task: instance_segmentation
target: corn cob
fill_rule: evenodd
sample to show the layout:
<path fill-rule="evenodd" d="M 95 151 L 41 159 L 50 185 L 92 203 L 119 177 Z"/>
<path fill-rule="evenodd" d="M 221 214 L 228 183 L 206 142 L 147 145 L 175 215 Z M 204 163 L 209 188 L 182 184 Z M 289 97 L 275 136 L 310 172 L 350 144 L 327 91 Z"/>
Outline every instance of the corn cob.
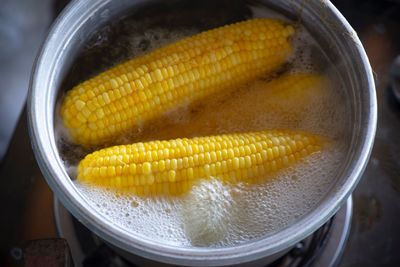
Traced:
<path fill-rule="evenodd" d="M 190 37 L 114 67 L 78 85 L 68 92 L 61 106 L 60 115 L 74 142 L 84 145 L 96 145 L 109 143 L 144 123 L 178 106 L 196 101 L 206 96 L 228 89 L 236 87 L 275 70 L 285 62 L 292 49 L 288 39 L 294 32 L 294 28 L 272 19 L 254 19 L 215 29 Z"/>
<path fill-rule="evenodd" d="M 226 94 L 203 101 L 200 107 L 196 107 L 195 111 L 190 112 L 187 119 L 178 123 L 169 121 L 164 119 L 154 123 L 142 132 L 137 137 L 143 140 L 172 139 L 182 137 L 199 136 L 203 136 L 233 132 L 258 131 L 267 128 L 286 128 L 295 126 L 302 120 L 308 117 L 310 110 L 324 98 L 327 96 L 327 89 L 329 85 L 326 78 L 320 75 L 305 73 L 298 73 L 294 74 L 284 74 L 269 82 L 258 80 L 249 87 L 245 87 L 234 92 L 234 95 Z"/>
<path fill-rule="evenodd" d="M 269 174 L 296 162 L 308 155 L 321 149 L 324 140 L 318 136 L 303 132 L 273 130 L 244 133 L 238 133 L 205 137 L 186 138 L 167 141 L 153 141 L 128 145 L 116 146 L 100 150 L 86 156 L 80 163 L 78 167 L 77 180 L 102 186 L 126 190 L 139 195 L 175 195 L 187 192 L 196 180 L 215 177 L 226 182 L 258 182 L 263 179 Z"/>

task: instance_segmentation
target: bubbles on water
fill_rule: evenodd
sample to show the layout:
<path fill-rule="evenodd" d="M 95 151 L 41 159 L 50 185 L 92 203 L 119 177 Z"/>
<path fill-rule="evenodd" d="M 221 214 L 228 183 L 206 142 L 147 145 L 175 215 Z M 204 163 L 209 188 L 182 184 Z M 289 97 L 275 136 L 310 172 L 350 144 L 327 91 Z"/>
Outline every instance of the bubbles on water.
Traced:
<path fill-rule="evenodd" d="M 131 207 L 136 208 L 139 206 L 139 202 L 138 202 L 134 200 L 132 200 L 131 203 Z"/>
<path fill-rule="evenodd" d="M 183 201 L 182 214 L 184 225 L 184 229 L 186 236 L 190 239 L 192 244 L 198 246 L 209 246 L 219 242 L 226 238 L 227 231 L 229 226 L 229 222 L 233 220 L 232 216 L 236 213 L 234 207 L 234 201 L 230 193 L 230 188 L 226 186 L 219 180 L 212 178 L 211 179 L 202 181 L 191 190 L 188 195 Z"/>
<path fill-rule="evenodd" d="M 177 198 L 172 198 L 142 199 L 138 197 L 130 195 L 122 195 L 116 198 L 114 193 L 110 191 L 77 182 L 76 186 L 86 197 L 90 204 L 99 209 L 99 212 L 107 215 L 108 219 L 135 235 L 139 235 L 143 238 L 154 239 L 160 240 L 161 235 L 166 242 L 187 246 L 191 243 L 185 239 L 184 234 L 180 227 L 176 227 L 182 224 L 180 218 L 180 214 L 179 210 L 182 206 L 181 200 Z"/>
<path fill-rule="evenodd" d="M 126 37 L 127 40 L 125 45 L 132 55 L 139 56 L 143 54 L 147 53 L 161 47 L 177 41 L 186 37 L 194 34 L 198 32 L 196 29 L 183 28 L 176 30 L 171 29 L 167 30 L 163 27 L 148 27 L 151 23 L 151 19 L 143 21 L 140 25 L 128 25 L 131 27 L 132 35 Z M 147 28 L 146 31 L 142 31 L 141 27 L 142 28 Z M 137 32 L 141 32 L 141 34 L 137 34 Z"/>

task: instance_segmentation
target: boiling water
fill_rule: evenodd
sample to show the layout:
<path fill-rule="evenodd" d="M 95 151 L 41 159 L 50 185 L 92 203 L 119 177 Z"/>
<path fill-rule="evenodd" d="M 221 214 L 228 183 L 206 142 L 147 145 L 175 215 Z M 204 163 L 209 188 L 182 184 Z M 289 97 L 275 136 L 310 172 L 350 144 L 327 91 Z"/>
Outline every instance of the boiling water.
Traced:
<path fill-rule="evenodd" d="M 132 195 L 119 195 L 112 190 L 76 183 L 77 188 L 86 198 L 89 204 L 96 208 L 104 217 L 133 235 L 179 246 L 226 246 L 240 243 L 274 233 L 289 225 L 312 209 L 330 189 L 341 166 L 341 162 L 346 152 L 346 145 L 344 136 L 348 135 L 347 107 L 340 81 L 326 60 L 322 51 L 305 30 L 299 27 L 294 40 L 295 51 L 288 64 L 273 79 L 274 83 L 283 77 L 305 72 L 322 73 L 328 81 L 313 84 L 309 94 L 304 98 L 281 99 L 270 96 L 271 103 L 265 102 L 266 90 L 270 84 L 271 77 L 247 85 L 228 95 L 223 95 L 204 101 L 204 105 L 193 107 L 182 107 L 169 113 L 158 122 L 138 130 L 130 137 L 118 142 L 129 142 L 133 139 L 137 141 L 171 138 L 275 128 L 299 129 L 317 133 L 330 138 L 333 142 L 322 151 L 314 154 L 298 164 L 277 173 L 275 178 L 262 184 L 252 185 L 240 184 L 229 186 L 214 178 L 201 181 L 193 187 L 189 193 L 181 197 L 165 198 L 142 198 Z M 161 14 L 154 19 L 144 18 L 128 18 L 114 25 L 107 26 L 94 37 L 81 54 L 65 83 L 65 88 L 69 89 L 79 81 L 124 59 L 142 54 L 161 46 L 208 28 L 215 27 L 226 23 L 251 17 L 277 17 L 288 20 L 280 15 L 264 8 L 254 7 L 248 7 L 242 16 L 229 15 L 229 10 L 221 9 L 224 15 L 204 21 L 199 25 L 190 12 L 183 21 L 175 21 L 173 12 L 163 17 L 168 23 L 158 23 Z M 88 151 L 68 143 L 68 139 L 62 128 L 62 122 L 56 124 L 59 134 L 59 146 L 72 179 L 76 176 L 73 171 L 77 163 Z M 280 104 L 271 109 L 274 99 Z M 115 37 L 116 28 L 120 35 Z"/>

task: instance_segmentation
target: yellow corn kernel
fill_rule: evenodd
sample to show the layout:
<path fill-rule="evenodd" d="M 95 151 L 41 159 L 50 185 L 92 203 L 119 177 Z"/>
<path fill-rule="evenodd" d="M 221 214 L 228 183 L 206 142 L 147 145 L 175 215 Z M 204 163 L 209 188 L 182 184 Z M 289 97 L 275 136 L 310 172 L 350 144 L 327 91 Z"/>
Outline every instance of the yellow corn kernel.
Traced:
<path fill-rule="evenodd" d="M 113 147 L 103 149 L 88 155 L 80 162 L 78 169 L 78 181 L 86 182 L 101 185 L 101 179 L 108 179 L 107 183 L 116 188 L 147 195 L 156 192 L 160 194 L 180 194 L 186 192 L 194 180 L 206 179 L 212 176 L 227 182 L 252 182 L 267 178 L 270 173 L 283 168 L 321 149 L 324 142 L 321 137 L 309 133 L 285 130 L 271 130 L 258 132 L 238 133 L 204 137 L 197 137 L 190 139 L 185 138 L 166 141 L 153 141 Z M 152 154 L 157 151 L 158 158 L 148 161 L 147 155 Z M 111 161 L 106 159 L 115 157 L 126 158 L 126 161 Z M 120 166 L 126 169 L 117 176 L 115 170 Z M 198 147 L 200 152 L 194 153 L 194 147 Z M 223 150 L 232 151 L 229 153 L 218 153 Z M 159 183 L 164 189 L 162 193 L 159 189 Z M 174 149 L 175 153 L 164 153 Z M 266 142 L 266 140 L 275 140 L 275 142 Z M 148 191 L 141 189 L 148 186 Z M 155 164 L 158 168 L 152 168 Z"/>
<path fill-rule="evenodd" d="M 253 80 L 261 76 L 270 74 L 284 63 L 292 50 L 289 38 L 293 32 L 293 27 L 273 19 L 252 19 L 204 32 L 182 40 L 135 59 L 130 60 L 96 76 L 76 86 L 68 92 L 62 104 L 60 113 L 66 127 L 75 142 L 84 145 L 96 145 L 108 143 L 112 143 L 116 137 L 120 137 L 146 121 L 156 118 L 168 111 L 186 103 L 191 103 L 212 94 L 237 87 Z M 268 40 L 260 36 L 272 36 Z M 96 135 L 92 135 L 91 131 L 95 131 Z"/>

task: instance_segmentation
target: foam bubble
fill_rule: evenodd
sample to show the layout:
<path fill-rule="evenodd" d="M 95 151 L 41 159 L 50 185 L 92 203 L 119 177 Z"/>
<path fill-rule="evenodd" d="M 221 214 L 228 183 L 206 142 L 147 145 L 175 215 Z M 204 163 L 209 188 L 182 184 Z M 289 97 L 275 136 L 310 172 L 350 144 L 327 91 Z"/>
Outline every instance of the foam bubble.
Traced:
<path fill-rule="evenodd" d="M 231 194 L 231 188 L 225 185 L 217 179 L 212 178 L 209 180 L 203 180 L 191 190 L 186 198 L 184 199 L 182 209 L 182 216 L 184 224 L 184 230 L 187 237 L 193 245 L 202 246 L 208 246 L 227 238 L 228 226 L 233 219 L 234 213 L 235 215 L 234 201 Z"/>

